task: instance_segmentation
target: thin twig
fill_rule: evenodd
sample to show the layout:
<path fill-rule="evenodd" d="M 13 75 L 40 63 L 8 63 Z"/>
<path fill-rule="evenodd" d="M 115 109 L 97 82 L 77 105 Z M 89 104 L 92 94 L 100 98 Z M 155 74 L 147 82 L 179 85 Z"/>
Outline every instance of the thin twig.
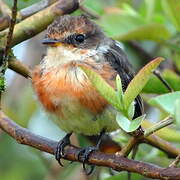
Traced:
<path fill-rule="evenodd" d="M 170 167 L 176 168 L 178 164 L 180 161 L 180 153 L 176 158 L 169 166 Z"/>
<path fill-rule="evenodd" d="M 117 156 L 122 156 L 127 157 L 135 145 L 137 145 L 137 144 L 139 140 L 139 138 L 135 137 L 131 137 L 127 144 L 123 147 L 121 151 L 117 152 L 116 153 Z"/>
<path fill-rule="evenodd" d="M 8 65 L 8 58 L 10 50 L 10 46 L 12 39 L 14 28 L 15 22 L 16 22 L 17 6 L 17 0 L 14 0 L 13 6 L 12 9 L 12 16 L 10 24 L 9 31 L 7 35 L 5 50 L 3 52 L 3 56 L 0 63 L 0 75 L 1 85 L 2 87 L 0 89 L 0 109 L 1 107 L 1 97 L 3 90 L 4 92 L 5 86 L 5 80 L 4 76 L 6 69 Z"/>
<path fill-rule="evenodd" d="M 170 143 L 169 142 L 164 140 L 157 136 L 152 134 L 152 135 L 149 136 L 141 139 L 140 143 L 145 143 L 157 148 L 161 150 L 166 153 L 169 158 L 174 158 L 180 154 L 180 149 L 175 147 Z"/>
<path fill-rule="evenodd" d="M 156 124 L 146 130 L 144 134 L 144 137 L 146 137 L 163 128 L 173 123 L 173 118 L 169 116 L 168 117 L 163 120 L 162 120 Z"/>
<path fill-rule="evenodd" d="M 132 151 L 132 155 L 131 159 L 133 159 L 134 160 L 138 150 L 139 144 L 136 144 L 133 149 Z M 132 175 L 131 177 L 132 173 L 130 172 L 128 172 L 128 180 L 131 180 Z"/>
<path fill-rule="evenodd" d="M 168 82 L 162 77 L 160 72 L 158 70 L 154 70 L 153 73 L 164 85 L 168 90 L 169 92 L 173 92 L 174 91 L 170 86 Z"/>
<path fill-rule="evenodd" d="M 137 161 L 135 160 L 131 160 L 121 156 L 120 157 L 115 155 L 102 153 L 100 152 L 94 152 L 90 155 L 89 159 L 88 164 L 93 164 L 98 166 L 102 166 L 111 168 L 117 171 L 123 171 L 121 170 L 138 173 L 142 175 L 150 178 L 159 179 L 163 179 L 176 180 L 180 179 L 180 168 L 163 168 L 146 163 Z M 53 154 L 55 152 L 58 142 L 36 135 L 30 132 L 26 129 L 19 126 L 8 118 L 3 112 L 0 112 L 0 127 L 6 132 L 20 143 L 23 144 L 28 145 L 37 149 Z M 64 159 L 72 161 L 77 161 L 82 163 L 83 159 L 79 159 L 79 161 L 76 155 L 79 151 L 79 148 L 73 146 L 69 146 L 67 147 L 66 147 L 64 152 L 65 154 Z"/>
<path fill-rule="evenodd" d="M 11 45 L 14 29 L 15 23 L 16 23 L 17 7 L 17 0 L 14 0 L 13 6 L 12 9 L 12 17 L 10 23 L 9 31 L 7 37 L 7 41 L 4 53 L 3 62 L 3 63 L 7 62 L 7 59 L 9 54 L 10 48 L 10 43 Z"/>

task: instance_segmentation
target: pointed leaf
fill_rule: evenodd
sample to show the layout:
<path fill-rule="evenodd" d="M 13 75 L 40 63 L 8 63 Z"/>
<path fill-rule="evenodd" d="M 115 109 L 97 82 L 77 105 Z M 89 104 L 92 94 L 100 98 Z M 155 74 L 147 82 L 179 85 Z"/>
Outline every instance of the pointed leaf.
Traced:
<path fill-rule="evenodd" d="M 120 113 L 117 113 L 116 120 L 118 124 L 124 131 L 128 132 L 132 132 L 136 130 L 141 124 L 145 117 L 145 115 L 141 116 L 137 118 L 132 121 L 128 120 L 125 116 Z"/>
<path fill-rule="evenodd" d="M 81 69 L 85 72 L 91 82 L 96 89 L 109 103 L 119 110 L 123 109 L 122 108 L 122 106 L 123 105 L 119 104 L 120 103 L 117 96 L 117 92 L 102 78 L 99 74 L 86 67 L 80 65 Z"/>
<path fill-rule="evenodd" d="M 164 59 L 159 57 L 149 63 L 138 72 L 138 73 L 129 84 L 124 94 L 124 101 L 125 109 L 128 109 L 129 106 L 132 102 L 137 96 L 141 91 L 149 79 L 152 73 L 157 67 L 161 62 Z"/>
<path fill-rule="evenodd" d="M 119 75 L 117 75 L 116 78 L 116 83 L 117 93 L 118 99 L 120 102 L 120 104 L 123 104 L 123 95 L 122 84 L 121 79 Z"/>
<path fill-rule="evenodd" d="M 135 110 L 135 102 L 133 101 L 129 107 L 128 110 L 128 116 L 130 120 L 132 120 L 134 116 Z"/>
<path fill-rule="evenodd" d="M 176 91 L 178 92 L 169 93 L 162 95 L 156 97 L 151 99 L 151 100 L 148 102 L 152 105 L 161 109 L 162 109 L 168 113 L 172 115 L 176 114 L 175 113 L 175 104 L 176 100 L 179 100 L 180 98 L 180 91 Z"/>
<path fill-rule="evenodd" d="M 128 120 L 125 116 L 118 112 L 116 116 L 116 120 L 118 124 L 125 132 L 129 132 L 130 120 Z"/>
<path fill-rule="evenodd" d="M 175 116 L 176 124 L 180 125 L 180 99 L 177 99 L 175 103 Z"/>
<path fill-rule="evenodd" d="M 130 132 L 132 132 L 139 128 L 139 127 L 142 123 L 142 122 L 145 118 L 146 115 L 145 114 L 141 116 L 136 118 L 137 119 L 133 119 L 130 124 L 129 131 Z"/>

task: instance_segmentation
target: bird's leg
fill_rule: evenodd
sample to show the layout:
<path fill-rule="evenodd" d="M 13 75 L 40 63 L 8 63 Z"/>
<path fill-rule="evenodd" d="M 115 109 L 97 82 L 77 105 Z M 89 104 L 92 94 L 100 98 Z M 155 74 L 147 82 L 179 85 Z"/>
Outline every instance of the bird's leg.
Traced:
<path fill-rule="evenodd" d="M 55 157 L 58 162 L 62 167 L 63 165 L 61 162 L 61 158 L 65 157 L 64 156 L 64 148 L 68 145 L 70 145 L 70 136 L 72 135 L 72 131 L 71 133 L 66 134 L 64 138 L 58 142 L 58 143 L 55 153 Z"/>
<path fill-rule="evenodd" d="M 92 146 L 86 147 L 80 150 L 77 155 L 79 160 L 81 159 L 83 162 L 83 168 L 86 174 L 86 175 L 90 175 L 93 171 L 95 167 L 94 165 L 91 165 L 91 167 L 89 171 L 88 171 L 86 167 L 86 163 L 88 162 L 89 157 L 92 152 L 97 151 L 99 150 L 103 135 L 105 134 L 105 133 L 104 129 L 100 134 L 98 142 L 97 142 L 96 146 Z"/>

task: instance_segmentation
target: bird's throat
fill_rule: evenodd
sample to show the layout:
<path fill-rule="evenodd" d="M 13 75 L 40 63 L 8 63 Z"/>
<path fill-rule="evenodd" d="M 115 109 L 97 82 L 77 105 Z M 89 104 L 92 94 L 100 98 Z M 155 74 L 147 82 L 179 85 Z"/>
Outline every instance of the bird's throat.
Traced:
<path fill-rule="evenodd" d="M 62 66 L 69 63 L 73 61 L 74 62 L 81 62 L 85 61 L 88 57 L 94 56 L 96 55 L 96 51 L 94 50 L 80 49 L 70 46 L 59 46 L 55 47 L 48 47 L 47 49 L 47 53 L 43 60 L 42 66 L 43 64 L 44 68 L 51 68 L 56 67 L 62 65 Z"/>

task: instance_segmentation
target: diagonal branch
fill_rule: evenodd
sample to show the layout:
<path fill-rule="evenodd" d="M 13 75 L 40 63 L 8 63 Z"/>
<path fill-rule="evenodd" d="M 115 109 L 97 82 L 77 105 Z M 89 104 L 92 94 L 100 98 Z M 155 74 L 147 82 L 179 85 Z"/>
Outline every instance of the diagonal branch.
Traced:
<path fill-rule="evenodd" d="M 138 173 L 147 177 L 153 178 L 156 179 L 171 179 L 173 180 L 180 179 L 180 168 L 163 168 L 155 166 L 151 164 L 133 160 L 130 160 L 124 157 L 120 157 L 115 155 L 110 154 L 106 154 L 99 152 L 95 152 L 93 153 L 92 153 L 89 159 L 89 164 L 93 164 L 99 166 L 103 166 L 112 168 L 115 170 L 120 171 L 124 170 L 126 171 Z M 0 114 L 0 127 L 15 139 L 16 139 L 18 143 L 24 144 L 46 152 L 52 154 L 54 154 L 56 147 L 58 142 L 36 135 L 30 132 L 26 129 L 19 126 L 12 121 L 1 111 Z M 79 150 L 80 149 L 73 146 L 70 146 L 65 149 L 65 155 L 64 159 L 72 161 L 77 161 L 82 162 L 82 159 L 78 160 L 76 156 Z"/>
<path fill-rule="evenodd" d="M 59 0 L 59 1 L 55 3 L 49 7 L 35 14 L 24 20 L 16 25 L 14 30 L 13 37 L 12 41 L 11 46 L 12 47 L 16 45 L 25 40 L 29 39 L 39 33 L 46 29 L 48 25 L 52 22 L 55 17 L 58 16 L 65 14 L 68 14 L 74 12 L 79 6 L 79 1 L 77 0 L 67 0 L 69 1 L 63 0 Z M 5 30 L 0 32 L 0 48 L 2 48 L 5 46 L 6 42 L 7 30 Z"/>
<path fill-rule="evenodd" d="M 58 0 L 43 0 L 41 1 L 36 3 L 32 5 L 20 10 L 17 14 L 17 21 L 19 22 L 36 13 L 52 4 Z M 11 11 L 9 7 L 1 0 L 0 1 L 0 10 L 2 10 L 4 15 L 3 17 L 0 17 L 0 31 L 6 29 L 9 25 L 10 21 Z"/>
<path fill-rule="evenodd" d="M 90 155 L 89 162 L 88 164 L 93 164 L 99 166 L 103 166 L 111 168 L 118 171 L 122 171 L 125 170 L 125 171 L 137 173 L 150 178 L 157 179 L 163 179 L 176 180 L 180 179 L 180 168 L 172 168 L 174 167 L 167 168 L 163 168 L 146 163 L 138 161 L 132 160 L 130 160 L 124 157 L 110 154 L 107 154 L 99 152 L 95 152 Z M 18 143 L 24 144 L 35 148 L 48 153 L 53 154 L 54 154 L 56 147 L 58 142 L 45 138 L 30 132 L 26 129 L 19 126 L 8 118 L 1 110 L 0 115 L 0 127 L 11 136 L 15 139 L 16 139 Z M 64 159 L 72 161 L 75 161 L 82 162 L 82 159 L 78 160 L 77 156 L 75 155 L 79 152 L 79 148 L 72 146 L 68 146 L 65 150 L 65 154 Z"/>
<path fill-rule="evenodd" d="M 29 67 L 22 63 L 13 56 L 10 56 L 8 60 L 9 60 L 8 63 L 8 68 L 9 68 L 19 74 L 26 78 L 30 78 L 31 80 L 31 71 Z"/>

